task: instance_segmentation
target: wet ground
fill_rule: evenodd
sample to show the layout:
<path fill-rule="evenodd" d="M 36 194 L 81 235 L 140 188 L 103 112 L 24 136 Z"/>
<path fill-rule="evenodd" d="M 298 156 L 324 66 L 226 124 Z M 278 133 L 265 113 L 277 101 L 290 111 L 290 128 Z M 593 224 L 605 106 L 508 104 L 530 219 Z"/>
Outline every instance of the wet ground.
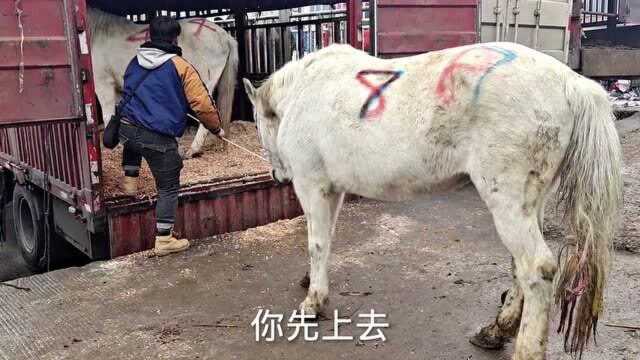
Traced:
<path fill-rule="evenodd" d="M 384 330 L 387 341 L 317 341 L 313 342 L 278 340 L 273 343 L 257 342 L 251 323 L 260 308 L 289 316 L 306 294 L 298 282 L 307 269 L 305 221 L 301 218 L 243 232 L 199 241 L 185 253 L 162 258 L 149 258 L 144 253 L 78 268 L 62 270 L 21 279 L 13 283 L 32 291 L 0 287 L 0 359 L 304 359 L 510 359 L 511 345 L 502 351 L 483 351 L 469 344 L 467 338 L 495 316 L 501 292 L 509 286 L 509 256 L 497 238 L 490 216 L 472 187 L 459 192 L 410 203 L 383 203 L 364 200 L 347 204 L 340 218 L 330 266 L 331 294 L 328 316 L 337 308 L 341 317 L 351 317 L 353 324 L 340 327 L 341 335 L 361 336 L 358 315 L 371 310 L 387 314 L 390 327 Z M 607 307 L 599 329 L 598 346 L 592 346 L 582 359 L 640 359 L 640 332 L 608 325 L 640 326 L 640 256 L 618 251 L 607 296 Z M 552 336 L 548 359 L 570 359 L 562 351 L 559 336 Z M 563 232 L 549 221 L 545 233 L 552 247 L 557 248 Z M 319 327 L 320 336 L 332 334 L 332 320 L 323 320 Z M 291 335 L 284 320 L 284 335 Z"/>

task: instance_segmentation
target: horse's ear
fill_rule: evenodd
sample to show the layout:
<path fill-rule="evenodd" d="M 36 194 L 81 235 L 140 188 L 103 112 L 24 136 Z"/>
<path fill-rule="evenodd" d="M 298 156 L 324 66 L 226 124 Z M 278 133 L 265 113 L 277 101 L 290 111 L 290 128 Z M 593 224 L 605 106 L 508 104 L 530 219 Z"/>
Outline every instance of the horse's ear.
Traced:
<path fill-rule="evenodd" d="M 244 84 L 245 90 L 252 104 L 255 106 L 255 100 L 256 90 L 255 88 L 249 80 L 245 78 L 243 78 L 243 82 Z"/>

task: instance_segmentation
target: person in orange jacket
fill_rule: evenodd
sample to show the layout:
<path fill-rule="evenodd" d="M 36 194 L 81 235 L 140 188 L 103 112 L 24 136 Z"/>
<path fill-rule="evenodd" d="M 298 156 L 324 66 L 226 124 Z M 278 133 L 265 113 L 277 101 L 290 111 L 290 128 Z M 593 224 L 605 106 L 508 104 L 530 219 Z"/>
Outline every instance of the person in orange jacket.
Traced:
<path fill-rule="evenodd" d="M 156 254 L 160 256 L 185 250 L 189 247 L 189 241 L 185 239 L 177 239 L 173 234 L 180 184 L 180 175 L 183 164 L 176 139 L 182 136 L 186 127 L 187 113 L 193 113 L 207 129 L 218 136 L 224 136 L 218 112 L 209 92 L 194 67 L 181 56 L 182 52 L 177 43 L 181 30 L 179 23 L 171 17 L 161 16 L 153 19 L 150 24 L 150 40 L 139 47 L 137 54 L 131 61 L 125 73 L 121 107 L 122 121 L 119 135 L 124 147 L 123 164 L 125 175 L 123 186 L 126 193 L 134 196 L 137 192 L 137 182 L 142 158 L 146 159 L 155 180 L 158 193 L 156 211 L 157 219 L 155 249 Z"/>

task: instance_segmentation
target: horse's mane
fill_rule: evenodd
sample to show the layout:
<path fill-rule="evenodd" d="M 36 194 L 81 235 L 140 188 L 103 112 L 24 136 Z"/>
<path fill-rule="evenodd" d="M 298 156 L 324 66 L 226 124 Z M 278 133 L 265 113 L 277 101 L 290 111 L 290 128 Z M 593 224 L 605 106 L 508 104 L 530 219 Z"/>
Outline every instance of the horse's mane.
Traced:
<path fill-rule="evenodd" d="M 96 8 L 88 7 L 89 22 L 91 29 L 91 33 L 94 38 L 101 36 L 110 34 L 115 29 L 119 30 L 126 26 L 131 26 L 136 24 L 123 17 L 114 15 L 98 9 Z"/>
<path fill-rule="evenodd" d="M 259 98 L 273 105 L 278 102 L 281 94 L 281 90 L 285 89 L 291 85 L 299 75 L 313 63 L 326 58 L 344 54 L 353 54 L 359 52 L 349 45 L 339 44 L 335 44 L 323 49 L 308 55 L 299 60 L 291 61 L 283 66 L 282 68 L 274 73 L 262 83 L 258 90 L 257 94 Z"/>

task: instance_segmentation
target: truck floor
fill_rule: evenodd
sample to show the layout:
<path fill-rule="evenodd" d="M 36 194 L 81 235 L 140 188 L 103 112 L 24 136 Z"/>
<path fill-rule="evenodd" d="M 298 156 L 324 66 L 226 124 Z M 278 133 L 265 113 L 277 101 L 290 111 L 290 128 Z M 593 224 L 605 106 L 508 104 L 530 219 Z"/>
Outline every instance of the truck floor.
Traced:
<path fill-rule="evenodd" d="M 363 200 L 346 204 L 340 218 L 330 264 L 331 292 L 327 315 L 337 308 L 342 318 L 352 316 L 353 324 L 341 327 L 341 334 L 359 336 L 358 315 L 372 310 L 387 314 L 390 327 L 384 330 L 387 342 L 329 341 L 304 342 L 301 338 L 291 342 L 281 338 L 274 343 L 256 342 L 251 322 L 260 308 L 289 316 L 306 294 L 298 282 L 307 269 L 305 221 L 300 218 L 242 232 L 199 241 L 186 252 L 161 258 L 149 257 L 145 253 L 20 279 L 15 283 L 32 291 L 0 287 L 0 359 L 339 359 L 509 359 L 513 351 L 512 344 L 502 351 L 484 351 L 469 345 L 468 337 L 495 317 L 501 293 L 510 283 L 509 255 L 498 239 L 489 214 L 472 187 L 457 192 L 408 203 L 383 203 Z M 640 356 L 640 332 L 608 325 L 640 326 L 640 256 L 618 251 L 607 291 L 606 310 L 599 327 L 598 346 L 591 344 L 583 359 L 616 359 L 637 360 Z M 557 325 L 552 322 L 548 359 L 570 359 L 562 350 L 562 340 L 553 330 Z M 557 251 L 563 231 L 550 221 L 545 231 L 549 244 Z M 319 321 L 322 336 L 332 332 L 332 320 Z M 290 334 L 284 320 L 284 335 Z"/>

